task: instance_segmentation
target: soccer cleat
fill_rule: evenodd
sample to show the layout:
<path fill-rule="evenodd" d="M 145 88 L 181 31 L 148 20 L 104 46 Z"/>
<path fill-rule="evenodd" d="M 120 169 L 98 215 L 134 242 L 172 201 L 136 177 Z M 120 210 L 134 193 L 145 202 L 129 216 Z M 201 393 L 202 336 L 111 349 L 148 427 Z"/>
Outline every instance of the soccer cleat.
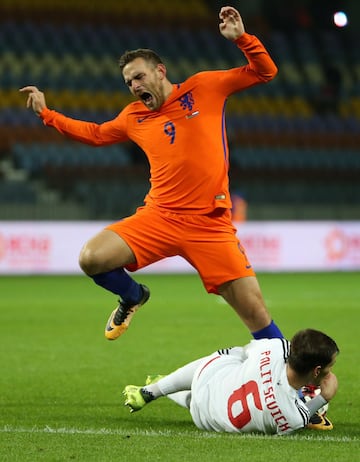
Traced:
<path fill-rule="evenodd" d="M 333 429 L 333 425 L 331 421 L 324 415 L 320 415 L 317 411 L 310 419 L 310 421 L 308 425 L 307 424 L 307 428 L 315 430 L 331 430 Z"/>
<path fill-rule="evenodd" d="M 149 385 L 157 383 L 158 381 L 164 377 L 166 376 L 162 375 L 156 374 L 158 375 L 148 375 L 145 382 L 145 385 Z"/>
<path fill-rule="evenodd" d="M 149 394 L 144 393 L 141 386 L 127 385 L 122 393 L 125 395 L 125 402 L 124 404 L 130 408 L 130 413 L 135 412 L 142 409 L 147 403 L 153 399 Z"/>
<path fill-rule="evenodd" d="M 111 314 L 107 323 L 105 330 L 105 337 L 109 340 L 115 340 L 125 332 L 128 328 L 132 318 L 136 311 L 143 305 L 147 302 L 150 296 L 150 291 L 146 286 L 141 284 L 141 287 L 143 292 L 143 296 L 139 303 L 134 305 L 127 303 L 123 301 L 120 301 L 119 305 Z"/>

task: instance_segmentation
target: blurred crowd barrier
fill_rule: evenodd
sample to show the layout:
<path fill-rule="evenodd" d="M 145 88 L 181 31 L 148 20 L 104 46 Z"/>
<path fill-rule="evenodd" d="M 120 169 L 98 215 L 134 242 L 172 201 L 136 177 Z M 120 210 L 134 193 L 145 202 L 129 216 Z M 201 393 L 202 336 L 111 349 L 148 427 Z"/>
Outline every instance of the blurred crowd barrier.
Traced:
<path fill-rule="evenodd" d="M 236 223 L 239 237 L 246 248 L 250 261 L 260 271 L 337 271 L 341 270 L 356 271 L 360 269 L 360 223 L 347 221 L 335 222 L 311 221 L 304 223 L 287 221 L 285 222 L 263 221 L 259 222 Z M 83 243 L 102 229 L 106 224 L 98 221 L 54 222 L 0 222 L 0 274 L 80 274 L 78 255 Z M 141 271 L 151 273 L 181 273 L 194 272 L 193 268 L 181 257 L 171 257 L 149 266 Z"/>

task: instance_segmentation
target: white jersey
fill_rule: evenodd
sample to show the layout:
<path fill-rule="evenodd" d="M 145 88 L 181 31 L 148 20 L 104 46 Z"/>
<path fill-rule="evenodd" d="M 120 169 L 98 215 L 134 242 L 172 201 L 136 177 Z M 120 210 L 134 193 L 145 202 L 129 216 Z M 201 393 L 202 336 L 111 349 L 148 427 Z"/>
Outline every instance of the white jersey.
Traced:
<path fill-rule="evenodd" d="M 305 404 L 298 396 L 298 392 L 288 384 L 286 372 L 286 360 L 289 354 L 290 344 L 286 339 L 265 339 L 254 340 L 244 347 L 237 347 L 225 350 L 220 350 L 204 360 L 195 373 L 192 385 L 190 411 L 195 425 L 200 429 L 224 432 L 261 432 L 267 434 L 285 434 L 304 427 L 309 423 L 309 411 Z"/>

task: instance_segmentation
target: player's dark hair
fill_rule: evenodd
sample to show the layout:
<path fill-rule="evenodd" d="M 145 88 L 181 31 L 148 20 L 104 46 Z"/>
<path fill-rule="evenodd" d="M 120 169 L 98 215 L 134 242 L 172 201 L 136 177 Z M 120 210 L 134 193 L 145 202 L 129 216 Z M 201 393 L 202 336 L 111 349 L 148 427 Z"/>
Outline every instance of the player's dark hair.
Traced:
<path fill-rule="evenodd" d="M 290 352 L 288 359 L 288 365 L 298 373 L 302 375 L 307 373 L 317 366 L 326 367 L 333 359 L 334 354 L 339 354 L 339 349 L 335 341 L 325 334 L 319 331 L 311 329 L 305 329 L 295 334 L 291 341 Z"/>
<path fill-rule="evenodd" d="M 155 66 L 158 64 L 163 64 L 161 58 L 153 50 L 144 48 L 140 48 L 132 51 L 127 51 L 120 57 L 119 61 L 119 65 L 121 72 L 127 64 L 131 62 L 137 58 L 141 58 L 146 61 L 151 62 Z"/>

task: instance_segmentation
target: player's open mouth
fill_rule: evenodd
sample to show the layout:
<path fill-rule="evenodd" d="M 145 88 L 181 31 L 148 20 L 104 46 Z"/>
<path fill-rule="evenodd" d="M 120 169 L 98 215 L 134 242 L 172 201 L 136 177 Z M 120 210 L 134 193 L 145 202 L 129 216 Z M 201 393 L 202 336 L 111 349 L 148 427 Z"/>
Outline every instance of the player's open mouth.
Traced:
<path fill-rule="evenodd" d="M 152 100 L 153 99 L 151 94 L 147 92 L 145 92 L 140 95 L 141 100 L 146 104 L 150 104 Z"/>

